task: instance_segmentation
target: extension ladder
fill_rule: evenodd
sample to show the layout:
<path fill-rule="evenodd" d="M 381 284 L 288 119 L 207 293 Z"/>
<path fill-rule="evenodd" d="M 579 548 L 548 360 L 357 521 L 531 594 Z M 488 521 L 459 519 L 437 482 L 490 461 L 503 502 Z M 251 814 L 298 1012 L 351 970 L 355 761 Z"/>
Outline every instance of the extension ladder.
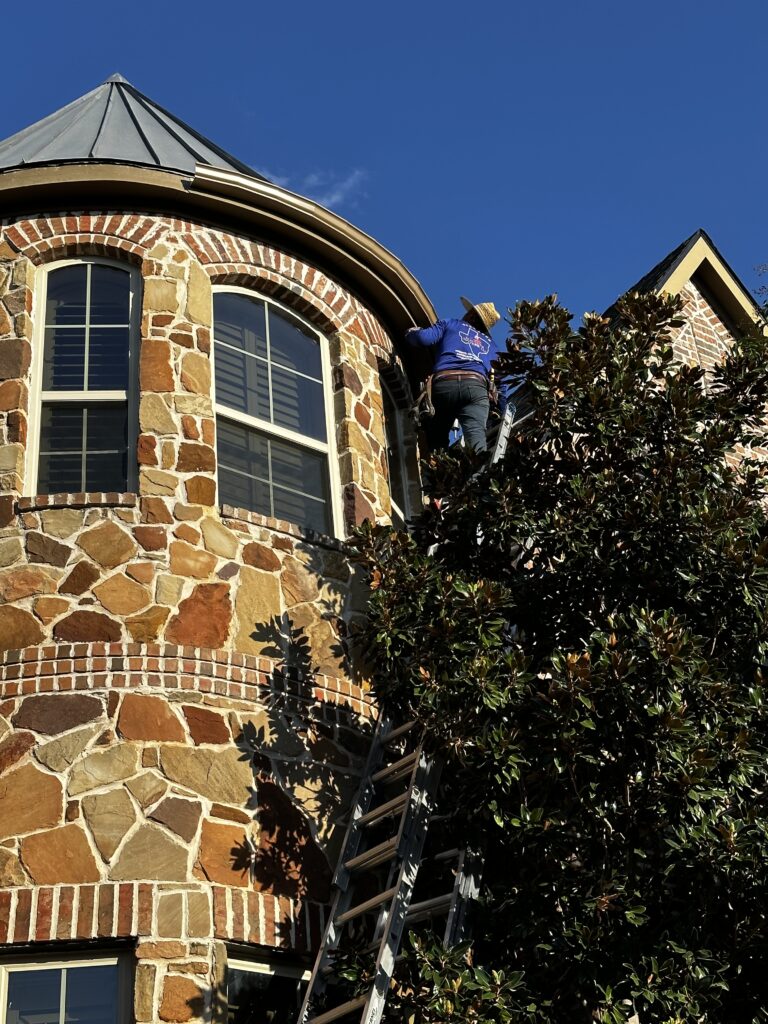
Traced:
<path fill-rule="evenodd" d="M 328 1024 L 348 1018 L 362 1024 L 380 1024 L 403 933 L 408 925 L 446 915 L 445 943 L 459 942 L 466 930 L 466 911 L 469 901 L 477 898 L 478 887 L 473 856 L 466 850 L 447 850 L 435 856 L 434 861 L 455 861 L 453 890 L 413 904 L 412 899 L 436 796 L 442 766 L 440 760 L 425 753 L 419 727 L 413 722 L 393 728 L 392 720 L 381 714 L 334 879 L 335 896 L 298 1020 L 299 1024 Z M 371 986 L 362 994 L 316 1011 L 312 1007 L 333 982 L 335 954 L 342 950 L 345 939 L 353 943 L 352 948 L 377 954 Z M 393 834 L 383 839 L 377 833 L 385 829 Z"/>

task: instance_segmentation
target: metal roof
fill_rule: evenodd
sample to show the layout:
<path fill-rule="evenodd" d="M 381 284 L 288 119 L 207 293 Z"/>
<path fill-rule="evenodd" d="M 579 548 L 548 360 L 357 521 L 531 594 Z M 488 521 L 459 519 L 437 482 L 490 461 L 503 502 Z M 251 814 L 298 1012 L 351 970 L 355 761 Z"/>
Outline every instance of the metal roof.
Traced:
<path fill-rule="evenodd" d="M 29 165 L 72 163 L 127 163 L 192 174 L 197 163 L 238 171 L 265 182 L 265 178 L 149 99 L 119 74 L 115 74 L 95 89 L 28 127 L 0 142 L 0 172 Z"/>

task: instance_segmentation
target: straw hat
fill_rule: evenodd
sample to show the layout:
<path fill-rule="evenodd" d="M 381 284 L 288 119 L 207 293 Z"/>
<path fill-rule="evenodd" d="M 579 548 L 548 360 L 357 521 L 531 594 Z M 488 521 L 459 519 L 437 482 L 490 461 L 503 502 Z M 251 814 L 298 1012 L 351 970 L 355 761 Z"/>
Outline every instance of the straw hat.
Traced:
<path fill-rule="evenodd" d="M 494 304 L 490 302 L 475 304 L 465 297 L 461 295 L 460 300 L 466 311 L 475 311 L 488 331 L 499 321 L 501 317 Z"/>

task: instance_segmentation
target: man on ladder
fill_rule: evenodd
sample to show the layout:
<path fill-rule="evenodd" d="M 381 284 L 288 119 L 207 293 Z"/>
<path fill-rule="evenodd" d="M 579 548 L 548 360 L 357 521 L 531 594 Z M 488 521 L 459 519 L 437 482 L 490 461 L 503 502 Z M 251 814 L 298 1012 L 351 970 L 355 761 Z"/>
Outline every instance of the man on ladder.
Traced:
<path fill-rule="evenodd" d="M 451 426 L 458 419 L 467 446 L 479 451 L 487 451 L 487 424 L 490 407 L 489 393 L 492 364 L 499 352 L 489 332 L 501 317 L 492 302 L 474 304 L 464 297 L 460 299 L 466 311 L 461 319 L 442 319 L 426 328 L 412 328 L 405 334 L 409 344 L 435 348 L 435 364 L 426 388 L 435 414 L 424 422 L 430 450 L 448 447 Z"/>

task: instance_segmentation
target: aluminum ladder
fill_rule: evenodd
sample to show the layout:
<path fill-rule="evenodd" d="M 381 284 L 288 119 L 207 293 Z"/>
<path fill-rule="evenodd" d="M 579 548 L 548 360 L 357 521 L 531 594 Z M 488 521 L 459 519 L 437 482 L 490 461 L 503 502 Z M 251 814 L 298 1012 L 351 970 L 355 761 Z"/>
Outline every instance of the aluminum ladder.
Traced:
<path fill-rule="evenodd" d="M 348 1019 L 359 1024 L 380 1024 L 403 934 L 407 925 L 447 915 L 444 942 L 458 942 L 465 933 L 467 902 L 477 897 L 478 887 L 471 856 L 464 850 L 447 850 L 433 859 L 456 862 L 453 891 L 415 903 L 411 903 L 438 788 L 442 763 L 425 752 L 419 728 L 414 722 L 395 727 L 390 719 L 382 714 L 378 724 L 334 879 L 335 895 L 297 1024 L 327 1024 Z M 377 955 L 372 983 L 366 992 L 316 1011 L 313 1006 L 333 982 L 334 956 L 351 936 L 354 947 Z M 377 833 L 387 821 L 393 834 L 381 840 Z"/>

